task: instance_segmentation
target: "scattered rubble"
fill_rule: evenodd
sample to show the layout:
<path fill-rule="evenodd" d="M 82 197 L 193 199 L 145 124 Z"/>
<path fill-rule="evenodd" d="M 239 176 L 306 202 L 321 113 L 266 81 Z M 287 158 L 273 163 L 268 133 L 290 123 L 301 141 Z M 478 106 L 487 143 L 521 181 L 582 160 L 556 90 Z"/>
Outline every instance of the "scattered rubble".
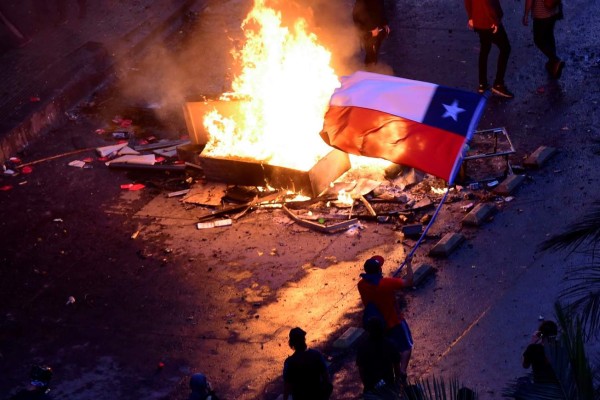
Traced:
<path fill-rule="evenodd" d="M 323 191 L 307 197 L 281 187 L 273 188 L 251 184 L 224 182 L 206 178 L 201 154 L 204 146 L 190 141 L 186 136 L 173 140 L 159 139 L 155 135 L 140 131 L 134 119 L 117 115 L 112 120 L 112 126 L 96 129 L 93 133 L 112 143 L 94 148 L 84 148 L 24 164 L 17 158 L 12 158 L 4 164 L 4 175 L 13 178 L 32 171 L 30 165 L 94 150 L 97 156 L 71 160 L 66 165 L 79 168 L 92 168 L 93 162 L 98 161 L 110 168 L 161 174 L 174 180 L 176 186 L 170 185 L 165 195 L 190 207 L 205 209 L 195 220 L 197 229 L 205 229 L 230 226 L 242 217 L 257 210 L 282 210 L 283 214 L 273 215 L 273 221 L 288 217 L 290 222 L 320 233 L 328 234 L 345 231 L 350 235 L 359 234 L 364 227 L 359 221 L 370 221 L 383 224 L 394 224 L 407 240 L 418 240 L 434 215 L 434 210 L 448 191 L 447 204 L 457 203 L 460 210 L 468 214 L 462 221 L 463 225 L 477 226 L 490 219 L 490 214 L 497 209 L 491 202 L 499 204 L 511 201 L 514 197 L 509 195 L 523 182 L 525 175 L 513 175 L 507 156 L 515 152 L 504 128 L 479 131 L 471 144 L 460 179 L 465 186 L 458 185 L 448 188 L 446 182 L 411 168 L 392 164 L 373 175 L 360 176 L 361 171 L 350 169 L 328 184 Z M 450 236 L 441 240 L 436 247 L 441 255 L 446 255 L 460 243 L 459 236 Z M 492 159 L 496 162 L 485 168 L 485 178 L 473 180 L 472 168 Z M 123 190 L 140 190 L 146 187 L 144 181 L 120 184 Z M 544 161 L 555 152 L 542 146 L 536 153 Z M 323 177 L 310 176 L 311 180 L 319 180 L 318 185 L 323 185 Z M 2 191 L 12 190 L 13 185 L 2 185 Z M 140 234 L 138 229 L 132 236 L 134 240 Z M 515 166 L 515 171 L 524 172 L 523 168 Z M 251 167 L 263 168 L 259 163 Z M 228 175 L 223 171 L 215 175 Z M 236 174 L 245 175 L 239 169 Z"/>

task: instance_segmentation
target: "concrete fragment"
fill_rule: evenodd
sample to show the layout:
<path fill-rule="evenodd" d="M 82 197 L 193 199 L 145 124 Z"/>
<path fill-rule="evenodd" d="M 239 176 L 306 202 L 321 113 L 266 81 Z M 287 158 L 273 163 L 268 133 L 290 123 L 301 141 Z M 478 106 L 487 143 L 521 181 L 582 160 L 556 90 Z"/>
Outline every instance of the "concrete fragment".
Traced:
<path fill-rule="evenodd" d="M 408 225 L 402 226 L 401 231 L 404 236 L 409 238 L 418 239 L 422 233 L 423 226 L 420 224 L 416 224 L 412 225 Z"/>
<path fill-rule="evenodd" d="M 422 264 L 414 271 L 413 286 L 417 286 L 421 285 L 428 276 L 432 274 L 436 270 L 430 265 L 426 264 Z"/>
<path fill-rule="evenodd" d="M 504 181 L 493 190 L 494 193 L 504 196 L 511 194 L 514 190 L 518 188 L 525 179 L 525 175 L 509 175 Z"/>
<path fill-rule="evenodd" d="M 446 257 L 453 251 L 465 240 L 464 236 L 458 233 L 448 233 L 430 250 L 429 255 L 433 257 Z"/>
<path fill-rule="evenodd" d="M 466 215 L 462 221 L 462 225 L 475 226 L 479 226 L 488 221 L 491 216 L 496 212 L 496 208 L 494 205 L 487 203 L 481 203 L 476 206 Z"/>
<path fill-rule="evenodd" d="M 539 168 L 558 151 L 554 148 L 545 146 L 541 146 L 524 161 L 524 166 L 531 168 Z"/>
<path fill-rule="evenodd" d="M 428 197 L 424 197 L 424 198 L 417 202 L 412 208 L 412 210 L 423 209 L 429 207 L 433 205 L 433 203 Z"/>
<path fill-rule="evenodd" d="M 350 327 L 334 342 L 333 347 L 339 349 L 346 349 L 351 347 L 364 333 L 364 329 L 355 327 Z"/>

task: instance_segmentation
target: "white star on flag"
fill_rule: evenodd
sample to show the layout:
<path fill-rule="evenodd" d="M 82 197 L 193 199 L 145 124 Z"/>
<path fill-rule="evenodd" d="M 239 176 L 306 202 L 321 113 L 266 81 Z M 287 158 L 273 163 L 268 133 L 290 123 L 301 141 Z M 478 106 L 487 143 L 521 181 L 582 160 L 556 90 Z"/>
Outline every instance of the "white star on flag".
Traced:
<path fill-rule="evenodd" d="M 451 105 L 443 104 L 442 104 L 446 111 L 443 115 L 442 118 L 450 117 L 455 121 L 457 121 L 458 117 L 458 113 L 464 112 L 466 110 L 459 107 L 458 106 L 458 101 L 456 100 L 455 99 Z"/>

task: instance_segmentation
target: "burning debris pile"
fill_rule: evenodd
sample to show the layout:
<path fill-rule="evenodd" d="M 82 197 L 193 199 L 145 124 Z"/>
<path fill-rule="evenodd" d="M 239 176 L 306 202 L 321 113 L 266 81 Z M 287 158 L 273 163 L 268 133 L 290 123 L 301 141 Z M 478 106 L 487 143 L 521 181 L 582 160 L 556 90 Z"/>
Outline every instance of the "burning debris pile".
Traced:
<path fill-rule="evenodd" d="M 215 228 L 232 225 L 241 218 L 257 211 L 284 210 L 272 219 L 275 223 L 281 214 L 287 217 L 287 223 L 294 223 L 314 231 L 327 234 L 363 228 L 362 222 L 390 224 L 410 238 L 418 237 L 433 216 L 433 211 L 446 191 L 446 182 L 414 169 L 375 159 L 353 158 L 351 167 L 349 155 L 336 150 L 307 171 L 263 164 L 256 161 L 244 161 L 236 158 L 219 160 L 215 157 L 203 158 L 203 146 L 194 144 L 186 135 L 180 136 L 174 140 L 161 139 L 159 133 L 137 121 L 135 113 L 115 117 L 104 127 L 91 134 L 104 142 L 102 146 L 77 150 L 27 163 L 15 158 L 6 163 L 4 175 L 19 184 L 26 184 L 25 175 L 33 173 L 36 165 L 44 161 L 65 157 L 68 161 L 66 167 L 76 167 L 87 170 L 98 167 L 123 169 L 132 182 L 117 182 L 123 190 L 148 190 L 179 202 L 187 209 L 195 209 L 197 229 Z M 456 203 L 466 212 L 469 204 L 498 199 L 491 190 L 493 181 L 478 188 L 452 187 L 446 204 Z M 488 152 L 485 143 L 478 143 L 474 150 Z M 2 190 L 10 190 L 12 185 L 4 185 Z M 90 151 L 95 151 L 96 157 L 88 156 Z"/>

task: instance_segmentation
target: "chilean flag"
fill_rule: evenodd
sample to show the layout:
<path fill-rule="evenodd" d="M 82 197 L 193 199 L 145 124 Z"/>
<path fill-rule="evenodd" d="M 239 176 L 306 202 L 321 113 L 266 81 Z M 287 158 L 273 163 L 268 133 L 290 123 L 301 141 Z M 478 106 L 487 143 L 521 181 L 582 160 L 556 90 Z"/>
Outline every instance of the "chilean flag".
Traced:
<path fill-rule="evenodd" d="M 463 149 L 471 138 L 484 109 L 486 99 L 483 95 L 429 83 L 362 71 L 342 78 L 340 87 L 334 91 L 325 115 L 323 129 L 320 134 L 326 143 L 347 153 L 385 159 L 395 163 L 410 166 L 443 179 L 452 184 L 462 161 Z"/>

